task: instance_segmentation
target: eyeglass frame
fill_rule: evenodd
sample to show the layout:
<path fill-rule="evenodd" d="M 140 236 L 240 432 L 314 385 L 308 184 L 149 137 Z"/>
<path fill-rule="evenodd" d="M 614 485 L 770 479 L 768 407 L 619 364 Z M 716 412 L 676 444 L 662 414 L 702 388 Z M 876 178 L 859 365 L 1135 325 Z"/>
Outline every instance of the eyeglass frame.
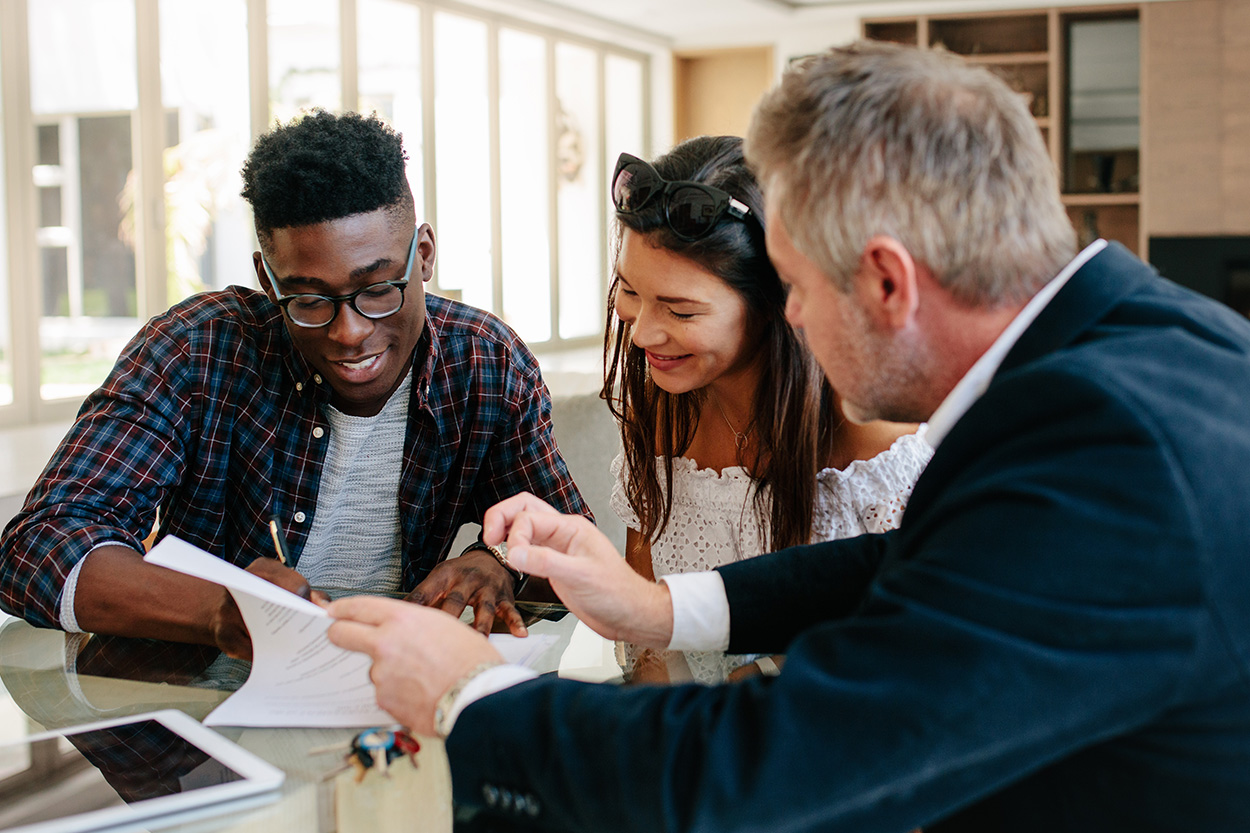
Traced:
<path fill-rule="evenodd" d="M 290 321 L 301 328 L 314 329 L 329 326 L 337 317 L 343 304 L 348 304 L 358 315 L 369 320 L 381 320 L 396 314 L 403 308 L 406 298 L 405 290 L 409 283 L 415 259 L 418 235 L 415 229 L 409 251 L 404 276 L 400 279 L 375 282 L 346 295 L 332 296 L 315 293 L 293 293 L 285 296 L 280 293 L 276 277 L 262 251 L 260 259 L 273 289 L 275 297 L 274 302 L 279 305 Z M 400 304 L 393 311 L 380 315 L 371 315 L 360 310 L 356 303 L 356 299 L 359 295 L 382 285 L 390 285 L 400 290 Z M 334 306 L 334 312 L 328 320 L 321 324 L 306 324 L 299 321 L 290 314 L 288 307 L 291 302 L 302 297 L 310 297 L 331 302 Z"/>
<path fill-rule="evenodd" d="M 688 242 L 694 242 L 710 234 L 727 214 L 746 223 L 748 217 L 754 218 L 758 224 L 759 220 L 748 205 L 722 189 L 704 183 L 684 180 L 666 180 L 649 162 L 622 151 L 617 160 L 610 186 L 613 206 L 617 213 L 626 216 L 639 214 L 659 196 L 663 199 L 662 214 L 665 224 L 678 238 Z M 701 191 L 713 199 L 715 216 L 701 233 L 693 236 L 685 234 L 674 225 L 670 216 L 670 194 L 677 189 L 686 187 Z M 616 198 L 616 183 L 626 165 L 637 164 L 649 171 L 664 186 L 657 189 L 637 207 L 626 209 L 622 208 Z"/>

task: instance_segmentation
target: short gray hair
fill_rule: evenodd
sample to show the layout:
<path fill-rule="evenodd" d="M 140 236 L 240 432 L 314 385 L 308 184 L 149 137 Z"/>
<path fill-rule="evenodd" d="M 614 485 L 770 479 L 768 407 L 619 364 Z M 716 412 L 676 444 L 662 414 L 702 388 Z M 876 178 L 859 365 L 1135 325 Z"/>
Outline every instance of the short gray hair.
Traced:
<path fill-rule="evenodd" d="M 1026 300 L 1060 270 L 1075 254 L 1075 233 L 1059 196 L 1056 172 L 1036 124 L 1020 97 L 996 76 L 949 53 L 865 41 L 809 58 L 791 68 L 755 109 L 745 150 L 796 247 L 845 290 L 868 240 L 879 233 L 896 239 L 933 272 L 940 283 L 962 302 L 986 307 Z"/>

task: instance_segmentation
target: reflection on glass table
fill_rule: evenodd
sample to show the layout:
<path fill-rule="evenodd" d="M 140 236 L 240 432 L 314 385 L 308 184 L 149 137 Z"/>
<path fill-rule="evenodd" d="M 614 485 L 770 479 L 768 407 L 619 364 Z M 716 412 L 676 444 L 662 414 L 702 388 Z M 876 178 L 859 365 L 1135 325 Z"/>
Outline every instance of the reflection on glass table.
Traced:
<path fill-rule="evenodd" d="M 552 595 L 551 599 L 518 599 L 515 603 L 527 627 L 540 620 L 558 621 L 566 616 L 570 611 Z M 312 589 L 323 593 L 332 600 L 343 598 L 359 594 L 360 590 L 326 585 L 320 585 Z M 370 595 L 382 595 L 390 598 L 403 599 L 408 595 L 401 591 L 387 592 L 370 591 Z M 460 618 L 467 622 L 472 622 L 472 616 L 467 613 Z M 503 630 L 502 624 L 498 629 Z"/>
<path fill-rule="evenodd" d="M 144 640 L 68 634 L 36 628 L 15 619 L 0 624 L 0 740 L 17 742 L 41 731 L 173 707 L 200 721 L 246 679 L 248 665 L 203 647 Z M 218 728 L 219 733 L 283 770 L 287 776 L 275 803 L 179 825 L 178 831 L 349 832 L 451 831 L 450 778 L 441 742 L 423 739 L 415 770 L 409 763 L 391 767 L 390 778 L 370 775 L 358 784 L 342 753 L 320 751 L 342 749 L 357 731 L 349 729 L 260 729 Z M 27 751 L 13 760 L 0 761 L 0 794 L 12 789 L 34 800 L 75 801 L 83 764 L 76 771 L 68 750 L 31 744 L 15 748 Z M 108 780 L 139 779 L 125 789 L 142 790 L 169 778 L 172 772 L 152 770 L 142 771 L 124 765 L 105 774 Z"/>
<path fill-rule="evenodd" d="M 0 617 L 0 741 L 22 740 L 36 732 L 173 707 L 200 721 L 245 681 L 251 664 L 227 658 L 211 648 L 152 640 L 67 634 Z M 391 767 L 389 779 L 371 771 L 358 785 L 341 752 L 357 729 L 264 729 L 216 728 L 219 733 L 285 771 L 287 776 L 276 803 L 179 826 L 180 831 L 330 832 L 451 831 L 450 778 L 441 741 L 422 738 L 415 769 L 405 762 Z M 570 615 L 559 621 L 537 621 L 529 628 L 533 634 L 555 634 L 559 640 L 536 670 L 591 682 L 621 679 L 612 646 Z M 59 749 L 32 750 L 19 760 L 0 760 L 0 791 L 39 789 L 59 801 L 74 796 L 73 777 Z"/>
<path fill-rule="evenodd" d="M 22 750 L 38 764 L 32 778 L 17 778 L 0 789 L 0 828 L 58 833 L 120 827 L 167 825 L 200 819 L 276 800 L 283 773 L 176 710 L 164 710 L 136 717 L 125 717 L 37 735 L 13 745 L 0 745 L 0 753 Z"/>
<path fill-rule="evenodd" d="M 738 682 L 760 674 L 776 675 L 784 663 L 784 655 L 771 656 L 755 654 L 733 655 L 715 651 L 678 651 L 647 648 L 620 641 L 615 646 L 615 656 L 625 684 L 668 684 L 697 683 L 705 685 L 714 685 L 726 682 Z"/>

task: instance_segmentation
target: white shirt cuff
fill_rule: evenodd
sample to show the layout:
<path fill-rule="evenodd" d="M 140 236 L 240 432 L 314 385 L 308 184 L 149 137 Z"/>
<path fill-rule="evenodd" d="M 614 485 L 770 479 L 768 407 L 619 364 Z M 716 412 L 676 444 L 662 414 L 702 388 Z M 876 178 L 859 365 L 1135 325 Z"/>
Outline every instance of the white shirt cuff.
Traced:
<path fill-rule="evenodd" d="M 451 705 L 445 724 L 446 731 L 450 734 L 460 713 L 469 705 L 487 696 L 526 681 L 537 678 L 539 675 L 531 669 L 516 665 L 500 665 L 482 672 L 469 681 Z"/>
<path fill-rule="evenodd" d="M 723 580 L 718 572 L 671 573 L 659 579 L 668 585 L 673 609 L 673 631 L 668 649 L 684 651 L 724 651 L 728 648 L 730 632 L 730 611 Z"/>

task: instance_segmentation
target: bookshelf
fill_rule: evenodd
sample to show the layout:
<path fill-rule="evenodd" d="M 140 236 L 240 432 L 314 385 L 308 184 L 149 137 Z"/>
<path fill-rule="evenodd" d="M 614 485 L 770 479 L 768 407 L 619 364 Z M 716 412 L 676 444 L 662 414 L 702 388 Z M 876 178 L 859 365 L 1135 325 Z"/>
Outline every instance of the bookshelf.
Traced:
<path fill-rule="evenodd" d="M 863 19 L 862 34 L 867 38 L 953 52 L 1000 75 L 1025 101 L 1043 137 L 1060 177 L 1064 203 L 1082 244 L 1097 236 L 1120 241 L 1136 253 L 1145 254 L 1146 238 L 1142 215 L 1140 116 L 1140 63 L 1135 25 L 1141 13 L 1138 5 L 1055 7 L 982 13 L 940 14 Z M 1104 26 L 1122 48 L 1097 49 Z M 1085 79 L 1118 78 L 1114 87 L 1093 89 Z"/>

